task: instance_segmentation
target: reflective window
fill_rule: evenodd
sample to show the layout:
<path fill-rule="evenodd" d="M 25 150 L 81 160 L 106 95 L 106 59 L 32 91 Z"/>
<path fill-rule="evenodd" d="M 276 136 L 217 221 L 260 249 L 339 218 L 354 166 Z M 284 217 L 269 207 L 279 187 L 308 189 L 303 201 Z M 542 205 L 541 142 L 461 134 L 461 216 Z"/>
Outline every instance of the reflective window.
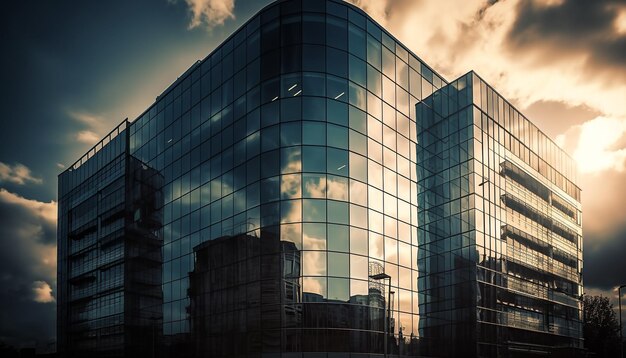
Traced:
<path fill-rule="evenodd" d="M 310 199 L 304 199 L 303 202 L 303 221 L 320 222 L 326 222 L 326 200 Z"/>
<path fill-rule="evenodd" d="M 349 24 L 349 30 L 348 34 L 349 38 L 349 52 L 360 59 L 365 60 L 366 58 L 366 36 L 365 31 L 358 27 L 352 24 Z"/>
<path fill-rule="evenodd" d="M 308 198 L 326 198 L 326 192 L 327 188 L 326 175 L 314 174 L 308 174 L 306 172 L 303 176 L 302 183 L 303 197 Z"/>
<path fill-rule="evenodd" d="M 327 167 L 326 162 L 326 147 L 322 147 L 304 146 L 302 149 L 302 165 L 303 171 L 308 172 L 325 172 Z"/>
<path fill-rule="evenodd" d="M 305 13 L 303 16 L 302 30 L 303 34 L 302 38 L 304 43 L 310 43 L 324 45 L 325 43 L 326 32 L 325 17 L 322 15 L 317 14 Z"/>
<path fill-rule="evenodd" d="M 347 176 L 349 170 L 348 163 L 348 152 L 344 150 L 332 148 L 328 148 L 327 153 L 327 173 Z"/>
<path fill-rule="evenodd" d="M 302 122 L 303 138 L 303 144 L 308 145 L 326 145 L 326 123 L 310 122 Z"/>
<path fill-rule="evenodd" d="M 419 356 L 417 343 L 427 342 L 418 325 L 417 266 L 439 261 L 429 256 L 430 246 L 418 251 L 418 179 L 422 177 L 415 160 L 429 160 L 427 152 L 417 149 L 418 131 L 427 121 L 416 122 L 415 104 L 445 83 L 363 13 L 351 5 L 330 1 L 284 1 L 266 8 L 180 80 L 129 128 L 130 155 L 155 172 L 162 190 L 162 230 L 150 228 L 150 232 L 163 232 L 162 271 L 155 276 L 164 281 L 156 286 L 164 299 L 149 310 L 163 313 L 160 346 L 163 356 L 200 354 L 213 356 L 285 352 L 346 352 L 383 354 L 382 307 L 387 306 L 386 288 L 369 279 L 369 273 L 384 272 L 392 276 L 394 337 L 388 350 L 395 356 Z M 469 231 L 474 220 L 484 232 L 490 221 L 475 213 L 484 208 L 469 196 L 477 182 L 469 165 L 446 168 L 451 179 L 451 194 L 466 198 L 441 205 L 442 215 L 461 218 L 449 227 L 459 239 L 452 250 L 464 260 L 471 255 Z M 482 117 L 475 122 L 471 113 L 456 112 L 455 125 L 431 131 L 460 146 L 458 150 L 435 155 L 458 161 L 489 146 L 490 135 L 507 138 L 507 130 L 486 131 L 481 139 L 472 141 L 464 123 L 482 128 Z M 486 118 L 501 111 L 494 92 L 486 89 L 458 93 L 459 103 L 484 102 Z M 533 148 L 539 135 L 530 127 L 513 131 L 528 140 L 510 145 L 534 167 L 540 165 Z M 243 335 L 225 334 L 227 322 L 243 322 L 245 331 L 260 338 L 251 344 Z M 118 224 L 105 222 L 97 236 L 72 241 L 72 245 L 87 245 L 98 237 L 111 237 Z M 482 253 L 503 249 L 506 240 L 493 240 L 481 230 Z M 238 273 L 225 281 L 211 278 L 220 272 Z M 432 104 L 438 109 L 455 102 L 441 98 Z M 441 265 L 450 270 L 463 260 L 446 260 Z M 208 333 L 207 318 L 218 334 Z M 116 173 L 128 167 L 122 160 Z M 523 120 L 511 114 L 508 122 Z M 474 83 L 468 79 L 459 91 Z M 71 189 L 61 191 L 74 199 Z"/>
<path fill-rule="evenodd" d="M 341 49 L 346 49 L 348 44 L 347 21 L 343 19 L 337 18 L 333 16 L 328 16 L 327 18 L 326 37 L 327 35 L 326 42 L 328 46 L 330 46 Z"/>

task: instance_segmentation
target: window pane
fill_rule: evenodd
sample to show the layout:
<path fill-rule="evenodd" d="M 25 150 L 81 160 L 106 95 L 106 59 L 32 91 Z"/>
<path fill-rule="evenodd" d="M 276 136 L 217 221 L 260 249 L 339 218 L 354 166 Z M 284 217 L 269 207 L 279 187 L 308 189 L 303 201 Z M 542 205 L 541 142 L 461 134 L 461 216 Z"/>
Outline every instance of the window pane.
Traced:
<path fill-rule="evenodd" d="M 282 25 L 281 33 L 282 37 L 281 42 L 283 46 L 288 45 L 297 44 L 300 42 L 301 34 L 301 25 L 302 25 L 300 16 L 286 16 L 282 18 Z"/>
<path fill-rule="evenodd" d="M 347 90 L 347 80 L 337 77 L 329 75 L 327 78 L 327 96 L 333 99 L 345 102 L 348 100 Z"/>
<path fill-rule="evenodd" d="M 326 123 L 314 122 L 303 122 L 303 144 L 308 145 L 326 145 Z"/>
<path fill-rule="evenodd" d="M 279 126 L 271 126 L 262 130 L 261 135 L 261 148 L 262 152 L 269 151 L 273 149 L 277 149 L 279 146 Z"/>
<path fill-rule="evenodd" d="M 341 77 L 347 77 L 347 70 L 348 64 L 347 53 L 343 51 L 332 48 L 327 48 L 326 53 L 327 72 L 334 75 Z"/>
<path fill-rule="evenodd" d="M 350 53 L 362 59 L 366 59 L 366 35 L 364 31 L 358 27 L 350 23 L 349 28 L 349 49 Z"/>
<path fill-rule="evenodd" d="M 367 256 L 368 254 L 368 232 L 367 230 L 351 227 L 350 230 L 350 252 L 354 254 L 364 255 Z"/>
<path fill-rule="evenodd" d="M 300 222 L 301 220 L 301 200 L 285 200 L 281 202 L 281 223 L 285 223 Z"/>
<path fill-rule="evenodd" d="M 327 134 L 328 146 L 339 147 L 339 148 L 348 149 L 348 128 L 342 126 L 338 126 L 333 124 L 327 124 Z"/>
<path fill-rule="evenodd" d="M 349 227 L 344 225 L 340 225 L 328 224 L 328 236 L 327 240 L 328 244 L 328 250 L 332 251 L 349 252 Z"/>
<path fill-rule="evenodd" d="M 347 21 L 342 19 L 337 18 L 332 16 L 327 17 L 326 37 L 327 45 L 335 47 L 341 49 L 347 48 L 347 42 L 348 44 L 347 35 Z"/>
<path fill-rule="evenodd" d="M 305 73 L 303 76 L 303 95 L 318 96 L 326 96 L 326 88 L 325 84 L 326 80 L 326 76 L 324 74 L 312 73 Z"/>
<path fill-rule="evenodd" d="M 291 147 L 289 148 L 285 148 L 281 150 L 281 173 L 292 173 L 301 171 L 301 147 Z"/>
<path fill-rule="evenodd" d="M 328 148 L 327 157 L 327 172 L 330 174 L 335 174 L 339 175 L 348 176 L 348 152 L 344 150 L 332 148 Z"/>
<path fill-rule="evenodd" d="M 326 225 L 322 223 L 302 223 L 303 237 L 303 250 L 326 250 L 327 245 L 326 242 Z"/>
<path fill-rule="evenodd" d="M 322 147 L 304 146 L 303 149 L 302 163 L 304 172 L 325 172 L 326 168 L 326 148 Z"/>
<path fill-rule="evenodd" d="M 327 296 L 327 277 L 303 277 L 303 302 L 318 302 L 319 300 L 318 295 L 324 298 Z M 310 253 L 304 256 L 310 257 L 310 260 L 315 260 L 317 257 L 322 256 L 321 253 L 314 252 Z M 325 261 L 325 255 L 323 255 L 324 259 Z M 303 266 L 303 272 L 304 270 L 304 264 Z"/>
<path fill-rule="evenodd" d="M 303 213 L 302 217 L 303 221 L 323 222 L 326 221 L 326 201 L 317 199 L 303 199 Z"/>
<path fill-rule="evenodd" d="M 330 276 L 349 277 L 349 254 L 332 252 L 328 252 L 328 275 Z"/>
<path fill-rule="evenodd" d="M 345 126 L 348 126 L 348 105 L 345 103 L 330 99 L 327 99 L 327 118 L 328 122 L 329 122 Z"/>
<path fill-rule="evenodd" d="M 311 97 L 305 97 L 302 104 L 303 108 L 302 117 L 303 120 L 321 121 L 325 121 L 326 117 L 326 102 L 323 98 Z"/>
<path fill-rule="evenodd" d="M 380 42 L 375 39 L 371 36 L 368 36 L 367 41 L 367 59 L 368 63 L 372 65 L 374 68 L 379 69 L 381 68 L 381 51 L 382 51 Z"/>
<path fill-rule="evenodd" d="M 328 279 L 328 299 L 342 301 L 346 302 L 350 299 L 349 286 L 350 280 L 345 278 L 332 278 L 332 277 Z"/>
<path fill-rule="evenodd" d="M 295 224 L 287 224 L 281 225 L 280 230 L 280 240 L 283 241 L 293 242 L 298 250 L 302 250 L 302 224 L 299 223 Z"/>
<path fill-rule="evenodd" d="M 301 122 L 294 122 L 290 123 L 285 123 L 281 124 L 281 146 L 288 146 L 297 145 L 301 144 Z"/>
<path fill-rule="evenodd" d="M 348 178 L 337 176 L 332 175 L 328 175 L 327 184 L 328 198 L 337 200 L 346 201 L 348 200 Z"/>
<path fill-rule="evenodd" d="M 308 174 L 304 173 L 302 181 L 303 189 L 303 197 L 308 198 L 326 198 L 326 175 L 314 174 Z"/>
<path fill-rule="evenodd" d="M 366 110 L 367 98 L 367 93 L 365 89 L 351 82 L 349 84 L 349 100 L 352 105 L 362 110 Z"/>
<path fill-rule="evenodd" d="M 342 202 L 338 201 L 328 200 L 327 202 L 328 218 L 328 222 L 344 224 L 349 225 L 349 204 L 346 202 Z"/>
<path fill-rule="evenodd" d="M 320 251 L 303 251 L 302 256 L 303 265 L 302 263 L 303 270 L 303 275 L 322 276 L 326 276 L 326 252 Z"/>
<path fill-rule="evenodd" d="M 366 207 L 367 205 L 367 184 L 354 180 L 350 180 L 350 202 Z M 367 224 L 366 218 L 366 214 L 362 219 L 366 222 L 364 223 Z"/>
<path fill-rule="evenodd" d="M 303 34 L 303 43 L 311 43 L 323 45 L 325 44 L 325 33 L 326 35 L 325 16 L 318 14 L 307 14 L 309 13 L 303 15 L 303 26 L 302 30 Z"/>
<path fill-rule="evenodd" d="M 365 156 L 367 155 L 367 140 L 364 135 L 353 130 L 350 130 L 349 146 L 351 151 L 353 151 Z"/>
<path fill-rule="evenodd" d="M 349 112 L 349 124 L 350 128 L 360 132 L 364 134 L 367 133 L 367 127 L 366 129 L 367 119 L 365 112 L 353 107 L 350 107 Z"/>
<path fill-rule="evenodd" d="M 359 180 L 363 182 L 367 182 L 367 159 L 360 155 L 354 153 L 350 153 L 350 177 Z"/>
<path fill-rule="evenodd" d="M 409 82 L 408 65 L 404 62 L 398 58 L 396 58 L 396 81 L 399 85 L 405 89 L 409 90 Z"/>
<path fill-rule="evenodd" d="M 382 80 L 380 72 L 373 67 L 368 65 L 367 68 L 367 89 L 371 92 L 379 97 L 382 97 Z"/>
<path fill-rule="evenodd" d="M 389 50 L 385 47 L 383 47 L 382 50 L 382 57 L 383 73 L 392 80 L 395 80 L 395 60 L 396 58 L 394 53 Z"/>
<path fill-rule="evenodd" d="M 349 61 L 349 79 L 354 82 L 364 87 L 367 85 L 366 78 L 367 67 L 366 62 L 354 56 L 350 56 Z"/>
<path fill-rule="evenodd" d="M 281 184 L 280 186 L 281 196 L 284 199 L 296 199 L 301 197 L 301 174 L 292 174 L 288 175 L 281 175 Z"/>
<path fill-rule="evenodd" d="M 371 232 L 369 234 L 369 256 L 373 258 L 380 259 L 384 259 L 384 241 L 382 235 Z"/>

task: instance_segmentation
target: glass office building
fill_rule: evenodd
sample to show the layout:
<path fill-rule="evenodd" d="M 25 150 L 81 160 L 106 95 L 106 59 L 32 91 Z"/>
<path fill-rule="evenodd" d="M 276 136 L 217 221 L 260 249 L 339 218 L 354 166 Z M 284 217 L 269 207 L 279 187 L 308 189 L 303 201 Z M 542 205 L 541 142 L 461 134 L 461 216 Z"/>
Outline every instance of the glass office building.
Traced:
<path fill-rule="evenodd" d="M 58 261 L 58 276 L 57 345 L 61 356 L 73 357 L 98 356 L 139 356 L 152 346 L 145 344 L 155 337 L 162 317 L 162 233 L 162 196 L 163 176 L 158 172 L 128 153 L 128 122 L 124 121 L 83 157 L 59 176 Z"/>
<path fill-rule="evenodd" d="M 434 228 L 446 225 L 433 221 L 428 194 L 433 188 L 422 166 L 434 162 L 421 138 L 428 129 L 424 118 L 435 118 L 439 114 L 424 107 L 452 87 L 356 6 L 334 0 L 284 0 L 265 7 L 203 60 L 196 63 L 167 88 L 141 116 L 120 128 L 59 177 L 59 353 L 75 357 L 89 351 L 102 356 L 211 357 L 365 357 L 371 355 L 413 356 L 448 353 L 433 348 L 448 338 L 455 320 L 468 330 L 455 336 L 478 348 L 476 301 L 481 282 L 479 269 L 496 258 L 477 259 L 476 242 L 463 265 L 467 279 L 448 292 L 443 267 L 433 266 L 433 255 L 448 255 L 450 238 Z M 114 288 L 107 285 L 112 207 L 119 208 L 115 230 L 118 269 Z M 453 302 L 468 302 L 466 315 L 452 318 Z M 515 276 L 518 281 L 539 282 L 537 277 Z M 134 259 L 146 258 L 136 271 L 130 263 Z M 580 210 L 579 204 L 569 204 L 565 196 L 560 203 Z M 545 208 L 557 207 L 552 196 Z M 425 233 L 435 230 L 441 241 Z M 553 295 L 561 291 L 546 287 L 546 292 Z M 87 251 L 93 262 L 80 258 Z M 73 295 L 79 288 L 89 295 Z"/>
<path fill-rule="evenodd" d="M 471 72 L 434 93 L 419 104 L 417 117 L 419 214 L 418 245 L 420 333 L 433 339 L 425 350 L 431 354 L 445 356 L 485 356 L 574 355 L 582 345 L 582 319 L 580 298 L 582 294 L 582 243 L 580 189 L 575 185 L 576 172 L 573 160 L 476 74 Z M 443 344 L 450 338 L 456 345 Z"/>

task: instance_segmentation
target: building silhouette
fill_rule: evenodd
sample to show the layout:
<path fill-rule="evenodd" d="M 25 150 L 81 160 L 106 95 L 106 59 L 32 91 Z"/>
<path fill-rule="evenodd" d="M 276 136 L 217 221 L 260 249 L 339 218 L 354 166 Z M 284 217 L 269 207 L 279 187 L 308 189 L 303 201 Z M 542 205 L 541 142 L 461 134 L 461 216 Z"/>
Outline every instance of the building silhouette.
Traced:
<path fill-rule="evenodd" d="M 510 356 L 534 354 L 572 354 L 582 346 L 579 296 L 582 291 L 581 205 L 572 160 L 473 72 L 449 83 L 357 7 L 337 0 L 281 0 L 262 9 L 204 59 L 192 65 L 133 122 L 125 121 L 59 177 L 58 355 L 65 357 L 288 357 L 443 356 Z"/>

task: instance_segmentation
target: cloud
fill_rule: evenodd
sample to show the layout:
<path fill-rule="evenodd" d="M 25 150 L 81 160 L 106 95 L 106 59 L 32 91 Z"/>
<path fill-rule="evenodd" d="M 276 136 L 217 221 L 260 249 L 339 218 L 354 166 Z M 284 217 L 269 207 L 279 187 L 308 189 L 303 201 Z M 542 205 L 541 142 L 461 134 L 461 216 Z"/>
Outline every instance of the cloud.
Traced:
<path fill-rule="evenodd" d="M 22 164 L 18 163 L 12 166 L 11 165 L 0 162 L 0 182 L 7 182 L 20 185 L 24 185 L 28 183 L 40 184 L 44 181 L 40 178 L 33 177 L 29 168 Z"/>
<path fill-rule="evenodd" d="M 38 343 L 54 340 L 56 308 L 54 304 L 42 304 L 54 302 L 56 287 L 56 219 L 57 203 L 53 201 L 47 203 L 29 199 L 0 188 L 0 260 L 0 284 L 3 288 L 0 292 L 0 304 L 3 308 L 0 323 L 0 336 L 8 344 L 19 346 L 27 345 L 34 346 Z"/>
<path fill-rule="evenodd" d="M 68 110 L 67 112 L 70 117 L 79 122 L 89 127 L 100 127 L 105 120 L 101 117 L 87 112 L 81 111 Z"/>
<path fill-rule="evenodd" d="M 579 166 L 579 170 L 583 173 L 595 173 L 607 170 L 623 171 L 626 159 L 626 147 L 614 146 L 626 136 L 626 119 L 610 118 L 601 116 L 584 123 L 578 128 L 574 127 L 573 129 L 578 131 L 578 142 L 573 155 Z M 562 140 L 564 142 L 567 138 L 567 133 Z"/>
<path fill-rule="evenodd" d="M 191 14 L 191 19 L 189 25 L 189 30 L 204 25 L 209 30 L 217 26 L 223 25 L 226 20 L 235 19 L 234 8 L 235 4 L 235 0 L 185 0 Z M 178 1 L 176 0 L 168 0 L 174 4 Z"/>
<path fill-rule="evenodd" d="M 359 7 L 383 25 L 386 25 L 386 21 L 389 14 L 389 6 L 394 2 L 389 1 L 363 0 L 349 0 L 349 2 Z"/>
<path fill-rule="evenodd" d="M 0 187 L 0 203 L 16 206 L 21 209 L 25 209 L 29 215 L 34 217 L 46 223 L 47 224 L 56 226 L 57 212 L 57 203 L 53 201 L 47 203 L 25 198 L 10 192 Z"/>
<path fill-rule="evenodd" d="M 626 251 L 626 225 L 622 224 L 617 228 L 606 234 L 598 233 L 591 233 L 587 238 L 583 252 L 584 256 L 584 279 L 589 287 L 609 290 L 618 285 L 626 283 L 626 261 L 623 256 Z"/>
<path fill-rule="evenodd" d="M 619 9 L 617 15 L 613 24 L 614 28 L 617 33 L 617 34 L 622 35 L 626 34 L 626 7 L 621 7 L 623 8 Z"/>
<path fill-rule="evenodd" d="M 619 73 L 621 81 L 626 78 L 626 36 L 621 32 L 623 11 L 626 11 L 626 4 L 620 0 L 587 1 L 567 0 L 553 6 L 546 6 L 530 1 L 520 1 L 517 7 L 517 17 L 508 36 L 509 42 L 514 48 L 523 50 L 528 47 L 532 49 L 539 49 L 546 54 L 561 57 L 568 57 L 578 55 L 584 56 L 585 60 L 582 68 L 589 76 L 597 76 L 600 71 L 610 76 L 606 80 L 613 81 L 612 77 Z"/>
<path fill-rule="evenodd" d="M 34 302 L 45 303 L 55 302 L 55 298 L 52 295 L 52 289 L 48 283 L 44 281 L 35 281 L 33 284 Z"/>
<path fill-rule="evenodd" d="M 76 135 L 76 140 L 83 143 L 89 144 L 93 144 L 97 143 L 100 139 L 100 136 L 94 132 L 89 130 L 82 130 L 84 131 L 79 131 Z"/>
<path fill-rule="evenodd" d="M 556 101 L 572 106 L 583 105 L 606 116 L 624 117 L 626 113 L 623 100 L 626 89 L 626 47 L 626 37 L 614 31 L 616 1 L 594 1 L 588 2 L 567 0 L 556 2 L 518 0 L 504 1 L 469 1 L 443 0 L 435 2 L 399 0 L 351 0 L 367 10 L 372 9 L 371 15 L 386 26 L 395 35 L 428 63 L 450 80 L 472 69 L 476 71 L 509 99 L 523 108 L 540 101 Z M 568 126 L 568 118 L 558 118 L 564 128 Z"/>
<path fill-rule="evenodd" d="M 106 133 L 111 130 L 109 122 L 104 117 L 84 111 L 69 110 L 65 111 L 70 118 L 82 125 L 83 129 L 75 133 L 74 139 L 82 143 L 93 145 L 97 143 Z"/>

